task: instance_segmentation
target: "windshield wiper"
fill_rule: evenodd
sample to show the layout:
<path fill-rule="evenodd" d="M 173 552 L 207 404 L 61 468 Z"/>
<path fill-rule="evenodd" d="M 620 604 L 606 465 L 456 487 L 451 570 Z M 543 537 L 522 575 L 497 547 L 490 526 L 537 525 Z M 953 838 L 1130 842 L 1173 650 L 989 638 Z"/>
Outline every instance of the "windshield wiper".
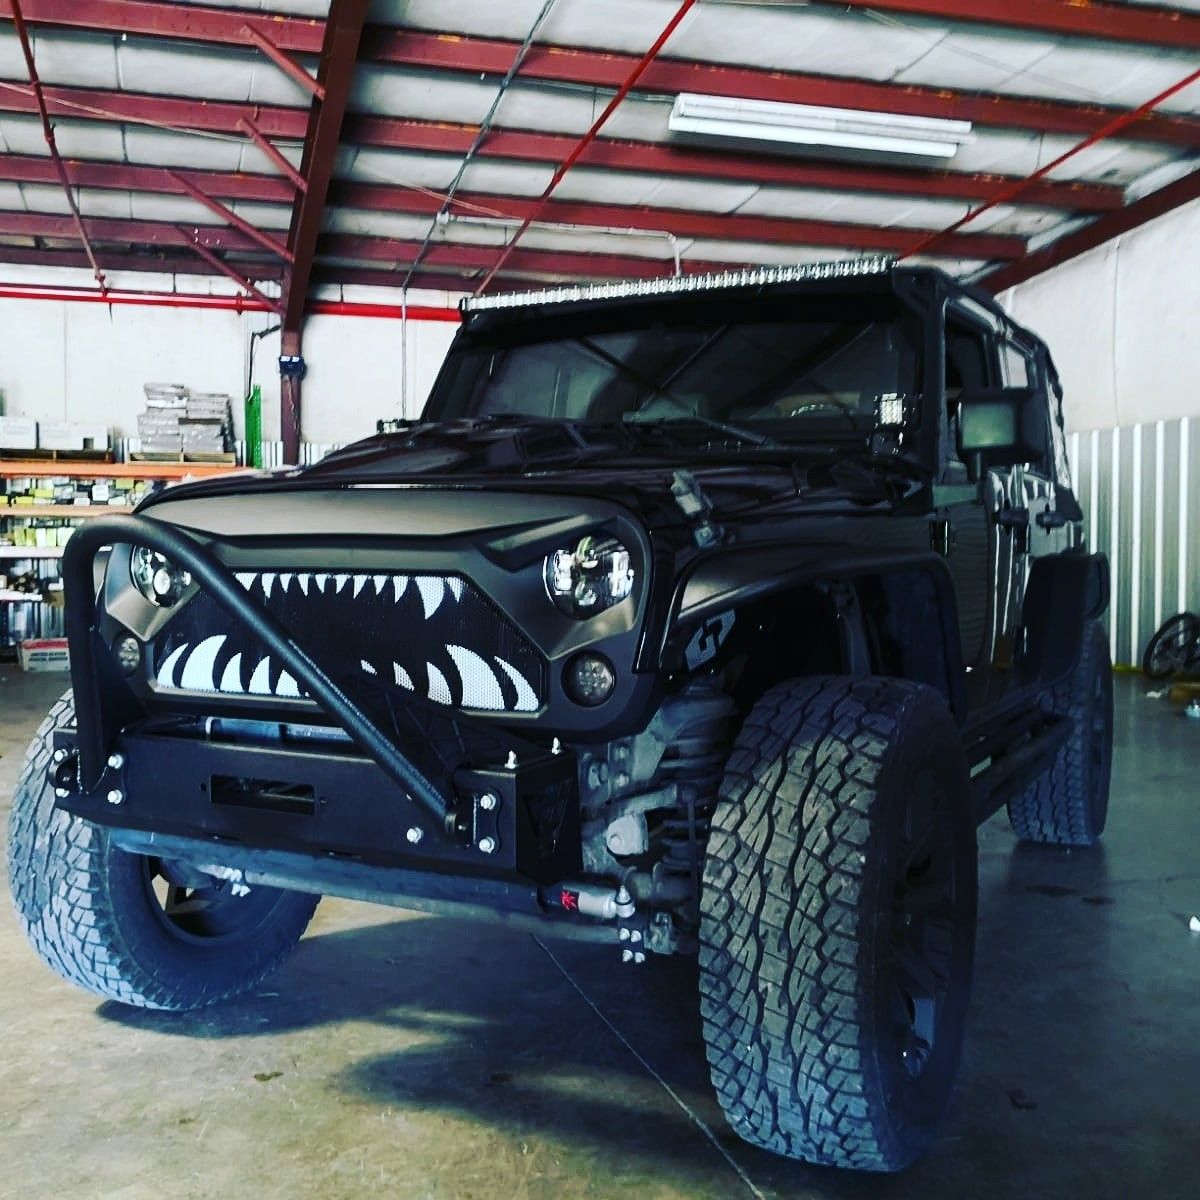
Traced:
<path fill-rule="evenodd" d="M 627 428 L 641 427 L 658 430 L 696 426 L 715 430 L 744 443 L 767 449 L 786 449 L 785 443 L 767 435 L 726 422 L 696 414 L 683 414 L 676 416 L 649 418 L 641 418 L 631 413 L 621 423 Z"/>

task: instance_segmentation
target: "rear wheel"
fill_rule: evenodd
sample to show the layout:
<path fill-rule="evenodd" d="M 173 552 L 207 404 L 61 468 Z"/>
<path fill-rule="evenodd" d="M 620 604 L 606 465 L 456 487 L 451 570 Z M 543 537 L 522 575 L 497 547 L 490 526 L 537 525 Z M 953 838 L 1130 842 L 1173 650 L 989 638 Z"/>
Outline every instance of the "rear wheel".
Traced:
<path fill-rule="evenodd" d="M 13 899 L 24 931 L 40 957 L 61 976 L 103 997 L 138 1007 L 174 1010 L 198 1008 L 237 996 L 255 985 L 288 956 L 306 928 L 320 897 L 263 888 L 248 889 L 179 863 L 127 853 L 114 846 L 104 829 L 56 810 L 47 772 L 55 729 L 74 723 L 73 702 L 69 692 L 51 711 L 31 745 L 14 796 L 8 835 L 8 871 Z"/>
<path fill-rule="evenodd" d="M 977 886 L 975 841 L 965 761 L 957 728 L 941 697 L 927 687 L 891 679 L 814 678 L 785 683 L 767 693 L 748 717 L 729 760 L 706 857 L 701 906 L 700 967 L 703 1028 L 713 1083 L 729 1124 L 746 1140 L 781 1154 L 827 1165 L 881 1171 L 901 1170 L 928 1148 L 950 1096 L 960 1057 L 973 962 Z"/>
<path fill-rule="evenodd" d="M 1167 620 L 1159 629 L 1148 644 L 1143 657 L 1143 672 L 1149 678 L 1156 681 L 1164 680 L 1192 665 L 1200 655 L 1200 617 L 1190 613 L 1181 613 Z"/>
<path fill-rule="evenodd" d="M 1049 844 L 1079 846 L 1093 845 L 1100 837 L 1106 824 L 1110 786 L 1113 713 L 1113 682 L 1108 640 L 1102 624 L 1092 621 L 1084 631 L 1082 651 L 1076 669 L 1049 693 L 1050 710 L 1071 719 L 1073 727 L 1048 771 L 1007 804 L 1012 829 L 1023 840 Z"/>

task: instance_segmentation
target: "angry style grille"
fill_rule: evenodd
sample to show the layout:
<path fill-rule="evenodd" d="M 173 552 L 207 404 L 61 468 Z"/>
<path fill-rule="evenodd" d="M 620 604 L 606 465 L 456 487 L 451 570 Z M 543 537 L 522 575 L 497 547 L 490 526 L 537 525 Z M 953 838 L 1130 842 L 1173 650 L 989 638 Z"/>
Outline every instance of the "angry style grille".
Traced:
<path fill-rule="evenodd" d="M 238 582 L 275 614 L 293 638 L 316 660 L 450 707 L 487 712 L 534 712 L 544 698 L 544 664 L 534 647 L 464 578 L 448 575 L 274 571 L 237 573 Z M 189 602 L 154 643 L 154 678 L 159 690 L 303 699 L 299 685 L 243 626 L 202 593 Z"/>

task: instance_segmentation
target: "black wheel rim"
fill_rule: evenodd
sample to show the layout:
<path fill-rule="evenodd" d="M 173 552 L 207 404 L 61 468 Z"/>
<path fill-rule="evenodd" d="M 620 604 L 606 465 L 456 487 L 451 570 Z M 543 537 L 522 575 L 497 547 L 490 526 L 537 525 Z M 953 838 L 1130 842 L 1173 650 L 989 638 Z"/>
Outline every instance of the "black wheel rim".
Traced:
<path fill-rule="evenodd" d="M 891 939 L 892 991 L 889 1017 L 895 1048 L 903 1073 L 914 1079 L 923 1073 L 935 1050 L 952 973 L 957 925 L 956 899 L 958 892 L 952 828 L 947 796 L 938 786 L 932 770 L 926 769 L 914 778 L 901 826 L 892 907 Z"/>
<path fill-rule="evenodd" d="M 211 945 L 233 941 L 260 927 L 277 904 L 279 892 L 268 888 L 250 888 L 244 894 L 229 881 L 197 873 L 162 859 L 143 857 L 141 861 L 143 883 L 151 910 L 165 930 L 181 941 Z"/>

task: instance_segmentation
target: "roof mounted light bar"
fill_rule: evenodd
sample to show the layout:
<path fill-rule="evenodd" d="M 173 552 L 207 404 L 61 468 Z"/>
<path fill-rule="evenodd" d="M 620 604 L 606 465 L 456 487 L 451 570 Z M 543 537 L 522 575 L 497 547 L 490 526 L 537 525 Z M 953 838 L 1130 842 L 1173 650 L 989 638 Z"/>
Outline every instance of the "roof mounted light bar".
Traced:
<path fill-rule="evenodd" d="M 537 291 L 510 293 L 465 298 L 461 303 L 463 313 L 537 305 L 660 295 L 876 275 L 886 273 L 893 265 L 894 259 L 882 255 L 857 259 L 790 266 L 749 268 L 725 272 L 672 276 L 643 280 L 616 281 L 609 283 L 564 286 Z"/>

